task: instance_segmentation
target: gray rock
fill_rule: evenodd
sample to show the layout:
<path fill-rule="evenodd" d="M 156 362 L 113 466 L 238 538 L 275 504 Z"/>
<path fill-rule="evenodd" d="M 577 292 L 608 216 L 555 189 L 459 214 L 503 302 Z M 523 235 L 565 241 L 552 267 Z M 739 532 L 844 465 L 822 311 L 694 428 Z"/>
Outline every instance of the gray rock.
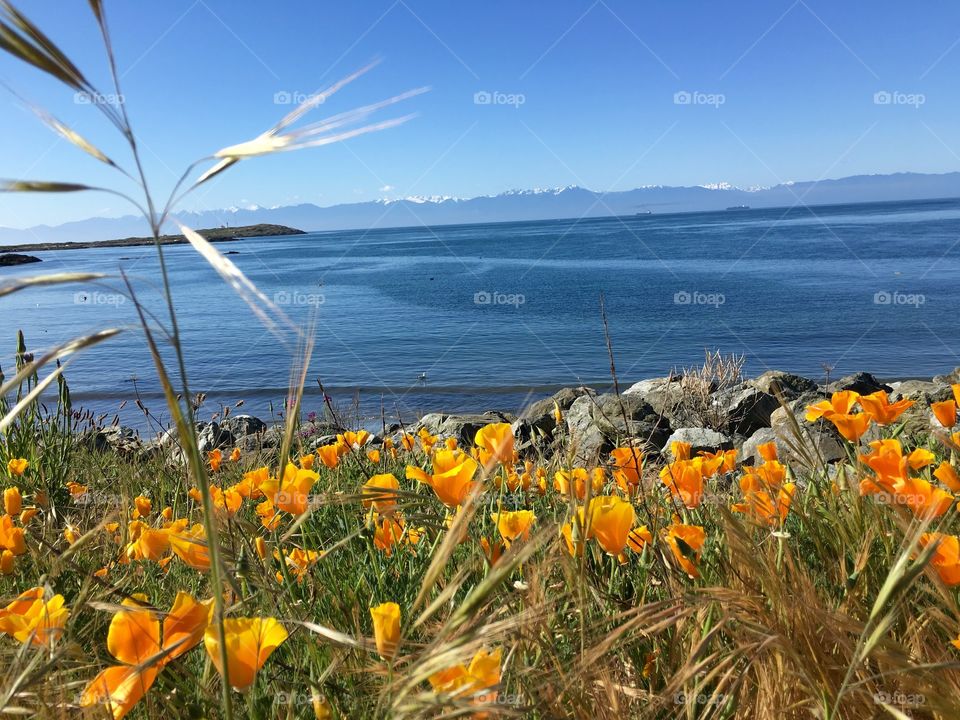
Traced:
<path fill-rule="evenodd" d="M 745 382 L 750 385 L 765 393 L 775 397 L 779 394 L 787 400 L 795 399 L 803 393 L 817 390 L 817 383 L 804 377 L 777 370 L 770 370 L 755 378 Z"/>
<path fill-rule="evenodd" d="M 236 438 L 240 438 L 246 436 L 264 432 L 267 428 L 266 424 L 258 418 L 250 415 L 234 415 L 226 418 L 220 423 L 220 427 L 224 430 L 230 433 Z"/>
<path fill-rule="evenodd" d="M 576 400 L 567 413 L 567 427 L 576 458 L 579 463 L 591 464 L 597 462 L 600 455 L 629 438 L 636 438 L 656 450 L 662 448 L 669 434 L 669 425 L 640 394 L 622 394 L 619 400 L 615 394 L 606 394 L 595 396 L 585 395 Z"/>
<path fill-rule="evenodd" d="M 138 434 L 134 429 L 123 426 L 110 426 L 102 428 L 84 431 L 80 438 L 81 442 L 91 449 L 98 452 L 114 452 L 126 456 L 133 456 L 141 454 L 145 447 Z"/>
<path fill-rule="evenodd" d="M 775 428 L 760 428 L 745 442 L 741 451 L 742 461 L 760 465 L 763 461 L 757 450 L 760 445 L 771 442 L 776 444 L 779 459 L 784 462 L 788 462 L 798 467 L 809 468 L 818 468 L 824 463 L 832 463 L 846 458 L 845 446 L 839 435 L 827 427 L 813 426 L 803 423 L 798 437 L 795 431 L 788 426 L 782 425 Z"/>
<path fill-rule="evenodd" d="M 852 375 L 846 376 L 832 383 L 827 386 L 827 391 L 831 393 L 846 390 L 851 390 L 863 395 L 869 394 L 880 390 L 884 390 L 889 393 L 892 388 L 881 381 L 871 374 L 863 372 L 859 372 Z"/>
<path fill-rule="evenodd" d="M 210 422 L 203 427 L 198 436 L 198 448 L 201 453 L 206 453 L 216 449 L 222 449 L 234 445 L 236 439 L 232 433 L 224 428 L 218 422 Z"/>
<path fill-rule="evenodd" d="M 641 398 L 653 408 L 656 414 L 666 419 L 672 427 L 682 427 L 696 424 L 700 419 L 693 416 L 685 401 L 689 391 L 684 389 L 681 375 L 643 380 L 633 385 L 624 392 L 623 396 L 636 396 Z"/>
<path fill-rule="evenodd" d="M 556 423 L 554 412 L 554 403 L 565 414 L 577 399 L 586 394 L 596 395 L 594 390 L 584 387 L 562 389 L 550 397 L 533 403 L 525 409 L 514 423 L 514 433 L 523 440 L 527 440 L 535 434 L 551 435 L 555 429 Z"/>
<path fill-rule="evenodd" d="M 735 446 L 732 438 L 722 433 L 706 428 L 681 428 L 674 431 L 664 444 L 663 449 L 668 451 L 673 442 L 682 442 L 690 444 L 692 455 L 702 452 L 714 452 L 731 449 Z"/>
<path fill-rule="evenodd" d="M 802 426 L 805 422 L 804 417 L 807 407 L 823 400 L 827 399 L 827 395 L 819 391 L 815 391 L 804 393 L 794 400 L 790 401 L 774 410 L 770 417 L 770 426 L 776 429 L 782 426 L 791 426 L 792 424 L 789 418 L 790 413 L 794 415 L 798 424 Z"/>
<path fill-rule="evenodd" d="M 954 384 L 960 382 L 960 367 L 956 367 L 952 372 L 946 374 L 935 376 L 932 382 L 947 385 Z"/>
<path fill-rule="evenodd" d="M 723 427 L 732 434 L 750 435 L 760 428 L 769 426 L 772 413 L 780 407 L 778 400 L 773 396 L 753 386 L 744 384 L 717 393 L 712 400 L 718 416 L 723 419 Z"/>
<path fill-rule="evenodd" d="M 953 395 L 951 387 L 943 383 L 915 380 L 908 380 L 900 382 L 891 383 L 893 400 L 910 399 L 922 404 L 928 405 L 932 402 L 938 402 L 950 399 Z"/>
<path fill-rule="evenodd" d="M 476 434 L 482 427 L 495 423 L 512 423 L 516 418 L 510 415 L 495 411 L 490 411 L 482 414 L 456 415 L 441 413 L 431 413 L 422 417 L 413 430 L 415 434 L 420 428 L 424 428 L 432 435 L 436 435 L 441 438 L 454 437 L 461 446 L 473 446 Z"/>

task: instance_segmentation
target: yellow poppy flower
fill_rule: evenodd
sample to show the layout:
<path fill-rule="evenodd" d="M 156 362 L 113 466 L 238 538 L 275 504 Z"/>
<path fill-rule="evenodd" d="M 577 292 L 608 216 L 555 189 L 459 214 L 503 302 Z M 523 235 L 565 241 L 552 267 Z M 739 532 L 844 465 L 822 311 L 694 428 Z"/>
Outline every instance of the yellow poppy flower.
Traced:
<path fill-rule="evenodd" d="M 22 498 L 19 488 L 14 486 L 5 489 L 3 493 L 3 503 L 6 514 L 13 516 L 17 515 L 21 512 Z"/>
<path fill-rule="evenodd" d="M 479 460 L 484 467 L 489 469 L 496 463 L 506 466 L 512 465 L 517 459 L 517 454 L 515 448 L 515 441 L 512 428 L 509 423 L 494 423 L 481 428 L 476 434 L 474 442 L 478 449 Z"/>
<path fill-rule="evenodd" d="M 388 661 L 393 659 L 397 653 L 400 636 L 400 627 L 401 613 L 399 605 L 394 602 L 387 602 L 370 609 L 371 616 L 373 621 L 375 640 L 378 652 L 383 659 Z"/>
<path fill-rule="evenodd" d="M 69 615 L 69 611 L 62 595 L 56 595 L 46 600 L 43 587 L 34 587 L 20 594 L 15 600 L 0 611 L 0 633 L 9 634 L 21 643 L 31 642 L 37 645 L 44 645 L 59 637 Z"/>
<path fill-rule="evenodd" d="M 395 491 L 399 491 L 399 482 L 393 474 L 380 474 L 372 477 L 364 484 L 362 494 L 362 503 L 364 507 L 373 507 L 375 511 L 383 515 L 388 515 L 392 513 L 396 506 L 397 495 Z"/>
<path fill-rule="evenodd" d="M 454 508 L 462 504 L 478 484 L 472 481 L 478 467 L 476 461 L 460 451 L 441 450 L 435 454 L 433 460 L 433 475 L 428 475 L 423 469 L 407 465 L 406 474 L 407 479 L 416 480 L 432 487 L 440 501 L 450 508 Z"/>
<path fill-rule="evenodd" d="M 509 548 L 510 544 L 518 539 L 526 540 L 529 536 L 530 529 L 536 520 L 534 512 L 527 510 L 519 511 L 501 511 L 490 514 L 491 519 L 496 525 L 505 545 Z"/>
<path fill-rule="evenodd" d="M 252 685 L 258 672 L 270 656 L 288 637 L 287 630 L 274 618 L 261 618 L 227 618 L 223 620 L 227 660 L 227 675 L 230 685 L 236 689 L 242 690 Z M 224 674 L 221 659 L 220 644 L 217 628 L 212 625 L 206 628 L 203 639 L 208 655 L 220 674 Z"/>

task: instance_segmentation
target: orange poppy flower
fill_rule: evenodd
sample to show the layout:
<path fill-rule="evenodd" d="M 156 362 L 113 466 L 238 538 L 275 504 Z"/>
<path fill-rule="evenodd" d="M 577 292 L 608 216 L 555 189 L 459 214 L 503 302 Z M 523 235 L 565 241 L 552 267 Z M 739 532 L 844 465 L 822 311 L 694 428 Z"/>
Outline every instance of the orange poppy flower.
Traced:
<path fill-rule="evenodd" d="M 766 462 L 778 460 L 778 452 L 776 442 L 769 442 L 757 446 L 757 451 L 761 458 Z"/>
<path fill-rule="evenodd" d="M 960 477 L 954 467 L 949 462 L 942 462 L 937 469 L 933 471 L 933 475 L 949 488 L 952 492 L 956 493 L 960 492 Z"/>
<path fill-rule="evenodd" d="M 863 479 L 860 484 L 860 494 L 894 493 L 897 483 L 906 480 L 908 473 L 908 459 L 903 456 L 901 444 L 893 438 L 870 442 L 871 452 L 859 456 L 860 461 L 872 469 L 875 474 L 872 478 Z"/>
<path fill-rule="evenodd" d="M 0 611 L 0 633 L 6 633 L 22 643 L 31 642 L 37 645 L 44 645 L 57 639 L 61 634 L 69 614 L 63 596 L 58 594 L 46 600 L 43 587 L 34 587 L 20 594 L 15 600 Z"/>
<path fill-rule="evenodd" d="M 179 592 L 170 611 L 162 621 L 151 608 L 145 606 L 146 596 L 139 594 L 123 601 L 123 608 L 113 616 L 108 632 L 107 649 L 122 664 L 110 667 L 101 672 L 88 684 L 81 697 L 80 706 L 104 705 L 116 720 L 126 715 L 151 687 L 161 669 L 172 660 L 186 653 L 199 643 L 207 626 L 212 600 L 199 602 L 187 593 Z"/>
<path fill-rule="evenodd" d="M 3 493 L 3 502 L 5 513 L 11 516 L 17 515 L 21 512 L 22 502 L 22 497 L 19 488 L 14 486 L 5 489 Z"/>
<path fill-rule="evenodd" d="M 722 463 L 724 459 L 707 460 L 701 456 L 693 459 L 681 460 L 676 460 L 663 468 L 660 472 L 661 481 L 670 491 L 677 498 L 688 508 L 698 507 L 703 497 L 705 478 L 713 475 Z"/>
<path fill-rule="evenodd" d="M 744 502 L 731 505 L 732 511 L 746 514 L 757 521 L 772 525 L 783 522 L 786 518 L 795 490 L 795 483 L 785 483 L 776 493 L 776 500 L 774 500 L 773 493 L 766 490 L 749 490 L 744 493 Z"/>
<path fill-rule="evenodd" d="M 359 449 L 370 440 L 371 434 L 365 430 L 361 430 L 356 432 L 349 431 L 337 436 L 337 441 L 345 446 L 349 449 Z"/>
<path fill-rule="evenodd" d="M 506 511 L 501 510 L 490 515 L 491 519 L 495 524 L 507 548 L 518 539 L 526 540 L 529 536 L 530 529 L 536 520 L 535 514 L 530 510 Z"/>
<path fill-rule="evenodd" d="M 13 477 L 18 477 L 23 475 L 29 467 L 29 463 L 27 459 L 23 458 L 11 458 L 7 463 L 8 474 Z"/>
<path fill-rule="evenodd" d="M 925 547 L 929 542 L 938 542 L 938 546 L 931 557 L 930 564 L 937 572 L 941 580 L 948 586 L 952 587 L 960 584 L 960 538 L 954 535 L 946 535 L 939 533 L 926 533 L 921 536 L 920 543 L 921 547 Z"/>
<path fill-rule="evenodd" d="M 389 661 L 395 657 L 399 646 L 401 613 L 399 605 L 394 602 L 386 602 L 370 609 L 371 616 L 373 621 L 375 640 L 378 652 L 382 659 Z"/>
<path fill-rule="evenodd" d="M 380 474 L 372 477 L 363 485 L 362 502 L 364 507 L 373 507 L 375 511 L 383 515 L 390 515 L 396 507 L 397 493 L 399 489 L 399 482 L 393 474 Z"/>
<path fill-rule="evenodd" d="M 856 414 L 831 414 L 826 417 L 836 428 L 841 435 L 847 440 L 854 443 L 858 442 L 868 428 L 871 422 L 871 417 L 867 412 Z"/>
<path fill-rule="evenodd" d="M 222 451 L 218 449 L 215 449 L 207 453 L 208 461 L 212 472 L 219 472 L 223 459 Z"/>
<path fill-rule="evenodd" d="M 665 534 L 665 539 L 680 567 L 690 576 L 695 578 L 699 577 L 699 571 L 697 567 L 705 540 L 705 532 L 702 527 L 682 524 L 674 522 L 667 530 Z"/>
<path fill-rule="evenodd" d="M 501 672 L 501 648 L 490 653 L 482 649 L 475 654 L 469 666 L 460 664 L 433 674 L 429 677 L 429 681 L 435 693 L 440 694 L 448 694 L 458 697 L 470 695 L 475 695 L 479 692 L 493 688 L 499 685 Z M 489 698 L 482 696 L 475 699 L 482 702 Z"/>
<path fill-rule="evenodd" d="M 599 496 L 592 499 L 589 506 L 590 521 L 589 528 L 589 533 L 607 553 L 616 556 L 622 553 L 627 543 L 628 538 L 636 520 L 636 514 L 632 503 L 616 496 Z"/>
<path fill-rule="evenodd" d="M 25 538 L 23 528 L 13 526 L 13 521 L 10 515 L 5 514 L 0 519 L 0 548 L 8 550 L 14 555 L 20 555 L 26 552 Z"/>
<path fill-rule="evenodd" d="M 306 550 L 299 548 L 295 548 L 284 552 L 283 560 L 291 576 L 299 583 L 301 583 L 308 570 L 323 556 L 322 552 L 311 550 Z M 282 583 L 284 578 L 282 573 L 279 571 L 275 573 L 277 581 Z M 274 556 L 280 560 L 280 553 L 274 550 Z"/>
<path fill-rule="evenodd" d="M 675 461 L 690 460 L 692 449 L 692 444 L 680 441 L 672 441 L 670 447 L 672 456 Z"/>
<path fill-rule="evenodd" d="M 572 486 L 574 496 L 580 500 L 585 500 L 587 483 L 591 484 L 591 494 L 596 495 L 603 490 L 604 478 L 602 474 L 590 473 L 584 468 L 575 468 L 570 471 L 562 470 L 556 471 L 554 475 L 554 487 L 557 492 L 563 495 L 569 495 Z"/>
<path fill-rule="evenodd" d="M 170 546 L 174 553 L 187 565 L 198 570 L 208 570 L 210 566 L 209 549 L 203 524 L 196 523 L 189 529 L 171 529 L 169 536 Z"/>
<path fill-rule="evenodd" d="M 947 400 L 945 401 L 932 403 L 930 407 L 939 423 L 946 428 L 951 428 L 956 425 L 957 417 L 957 403 L 953 400 Z"/>
<path fill-rule="evenodd" d="M 632 530 L 629 534 L 627 540 L 627 546 L 633 551 L 638 553 L 642 552 L 645 546 L 653 542 L 653 538 L 651 533 L 646 525 L 642 525 Z"/>
<path fill-rule="evenodd" d="M 227 660 L 227 677 L 230 685 L 236 689 L 242 690 L 252 685 L 258 672 L 270 656 L 288 637 L 287 630 L 274 618 L 261 618 L 227 618 L 223 620 Z M 216 626 L 208 626 L 203 637 L 205 647 L 208 655 L 220 674 L 225 674 L 221 661 L 220 643 Z"/>
<path fill-rule="evenodd" d="M 230 461 L 234 463 L 238 462 L 241 458 L 241 450 L 238 448 L 234 448 L 230 456 Z"/>
<path fill-rule="evenodd" d="M 316 453 L 317 456 L 326 467 L 330 469 L 335 469 L 339 463 L 340 459 L 340 454 L 336 444 L 329 444 L 317 448 Z"/>
<path fill-rule="evenodd" d="M 875 423 L 881 426 L 889 425 L 896 421 L 902 413 L 915 404 L 913 400 L 903 399 L 891 405 L 887 392 L 880 390 L 872 394 L 861 396 L 858 400 L 865 413 L 869 415 Z"/>
<path fill-rule="evenodd" d="M 15 557 L 11 551 L 4 549 L 0 551 L 0 574 L 5 575 L 9 575 L 13 573 L 15 569 Z"/>
<path fill-rule="evenodd" d="M 949 510 L 954 500 L 953 496 L 923 479 L 915 478 L 910 478 L 897 483 L 893 497 L 896 501 L 909 507 L 916 516 L 924 518 L 931 517 L 940 517 Z"/>
<path fill-rule="evenodd" d="M 809 406 L 806 411 L 805 417 L 808 422 L 813 422 L 821 418 L 828 418 L 832 415 L 836 414 L 845 415 L 849 414 L 860 397 L 859 393 L 849 390 L 832 393 L 830 400 L 825 400 Z"/>
<path fill-rule="evenodd" d="M 481 464 L 486 468 L 490 468 L 496 463 L 506 466 L 511 465 L 516 462 L 517 458 L 515 447 L 515 441 L 512 428 L 509 423 L 494 423 L 481 428 L 477 433 L 474 441 L 479 450 L 478 454 Z"/>
<path fill-rule="evenodd" d="M 500 559 L 505 549 L 504 544 L 498 540 L 491 540 L 483 536 L 480 540 L 480 544 L 486 560 L 491 567 Z"/>
<path fill-rule="evenodd" d="M 446 506 L 453 508 L 461 505 L 478 484 L 472 480 L 478 468 L 478 463 L 467 455 L 459 451 L 441 450 L 433 456 L 433 474 L 429 475 L 422 469 L 412 466 L 406 467 L 406 477 L 431 486 L 438 497 Z"/>
<path fill-rule="evenodd" d="M 635 447 L 619 447 L 610 452 L 610 456 L 614 466 L 613 477 L 622 491 L 629 495 L 635 494 L 640 485 L 643 465 L 643 453 Z"/>
<path fill-rule="evenodd" d="M 315 471 L 298 468 L 294 463 L 287 463 L 281 480 L 271 479 L 267 482 L 262 484 L 260 489 L 272 502 L 279 509 L 294 515 L 300 515 L 308 510 L 310 499 L 310 491 L 319 477 Z"/>

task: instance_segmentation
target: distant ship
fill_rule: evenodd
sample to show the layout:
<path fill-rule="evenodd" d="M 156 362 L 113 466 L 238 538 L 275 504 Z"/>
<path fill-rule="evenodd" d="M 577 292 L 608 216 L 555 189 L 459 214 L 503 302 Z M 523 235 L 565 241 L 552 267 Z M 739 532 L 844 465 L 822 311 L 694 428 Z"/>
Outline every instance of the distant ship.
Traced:
<path fill-rule="evenodd" d="M 635 215 L 640 216 L 644 216 L 653 214 L 652 213 L 652 211 L 648 210 L 643 210 L 645 211 L 640 211 L 635 213 Z"/>
<path fill-rule="evenodd" d="M 749 210 L 751 206 L 745 205 L 739 205 L 735 206 L 727 207 L 726 210 L 730 211 Z"/>

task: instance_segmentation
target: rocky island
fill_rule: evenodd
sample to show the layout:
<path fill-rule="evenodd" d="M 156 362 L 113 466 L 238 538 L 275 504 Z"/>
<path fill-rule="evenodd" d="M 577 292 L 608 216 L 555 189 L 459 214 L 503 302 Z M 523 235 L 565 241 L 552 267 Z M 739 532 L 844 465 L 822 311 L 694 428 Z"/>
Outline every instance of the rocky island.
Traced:
<path fill-rule="evenodd" d="M 19 264 L 26 262 L 40 262 L 37 258 L 15 262 L 3 262 L 9 256 L 2 253 L 13 253 L 25 251 L 55 251 L 109 247 L 107 248 L 151 246 L 156 242 L 150 237 L 130 237 L 121 239 L 103 241 L 43 243 L 24 245 L 0 246 L 0 266 Z M 211 242 L 229 242 L 246 238 L 297 235 L 307 234 L 302 230 L 274 224 L 258 224 L 247 226 L 226 227 L 198 230 L 197 232 Z M 188 244 L 186 238 L 181 235 L 164 235 L 159 238 L 162 245 Z M 13 257 L 31 257 L 21 255 Z"/>
<path fill-rule="evenodd" d="M 0 267 L 6 267 L 41 262 L 40 259 L 30 255 L 2 252 L 4 253 L 0 253 Z"/>

